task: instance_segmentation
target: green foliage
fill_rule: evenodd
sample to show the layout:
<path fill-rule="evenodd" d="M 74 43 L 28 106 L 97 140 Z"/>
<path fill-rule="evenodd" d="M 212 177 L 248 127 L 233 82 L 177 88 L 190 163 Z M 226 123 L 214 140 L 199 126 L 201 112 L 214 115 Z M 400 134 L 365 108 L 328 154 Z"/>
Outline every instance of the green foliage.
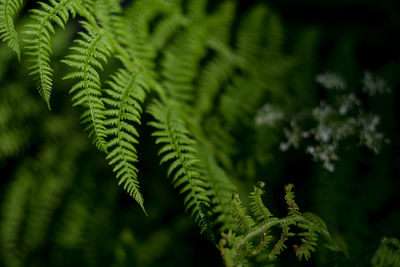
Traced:
<path fill-rule="evenodd" d="M 384 237 L 381 241 L 381 243 L 379 247 L 371 261 L 371 264 L 373 267 L 378 266 L 398 266 L 400 263 L 400 243 L 398 239 L 394 238 L 388 238 Z"/>
<path fill-rule="evenodd" d="M 76 69 L 76 71 L 68 74 L 64 79 L 81 79 L 71 88 L 70 93 L 75 93 L 73 100 L 75 106 L 79 105 L 83 106 L 87 109 L 81 116 L 82 123 L 88 123 L 86 130 L 90 130 L 89 136 L 93 136 L 94 142 L 101 151 L 107 151 L 106 142 L 106 129 L 104 125 L 105 116 L 104 113 L 104 104 L 101 98 L 101 83 L 99 75 L 96 68 L 103 69 L 100 60 L 107 62 L 107 56 L 110 56 L 109 47 L 103 37 L 98 30 L 86 22 L 82 22 L 82 26 L 87 30 L 88 34 L 80 32 L 82 39 L 76 41 L 80 46 L 70 48 L 78 52 L 76 54 L 70 55 L 62 62 Z"/>
<path fill-rule="evenodd" d="M 230 229 L 227 234 L 223 233 L 223 237 L 219 243 L 219 248 L 227 266 L 240 266 L 248 264 L 255 261 L 266 263 L 274 260 L 287 248 L 286 243 L 289 238 L 300 237 L 301 245 L 293 244 L 296 254 L 300 260 L 304 258 L 308 260 L 315 249 L 317 245 L 319 235 L 330 241 L 331 238 L 325 224 L 322 221 L 317 215 L 310 213 L 300 213 L 299 209 L 294 199 L 294 194 L 292 191 L 293 185 L 289 184 L 285 188 L 286 193 L 285 198 L 288 208 L 288 213 L 286 217 L 280 218 L 273 216 L 271 212 L 265 207 L 261 197 L 264 192 L 262 189 L 264 185 L 261 181 L 258 186 L 255 186 L 249 197 L 249 208 L 243 207 L 237 194 L 231 201 L 232 209 L 232 215 L 237 223 L 236 227 Z M 273 242 L 272 227 L 280 228 L 281 233 L 279 238 Z M 290 227 L 296 227 L 300 229 L 299 233 L 294 233 Z"/>
<path fill-rule="evenodd" d="M 283 209 L 273 201 L 274 190 L 264 196 L 264 182 L 259 182 L 249 194 L 248 190 L 261 176 L 284 177 L 281 182 L 271 181 L 271 188 L 287 182 L 283 165 L 275 164 L 281 158 L 278 148 L 283 133 L 288 137 L 287 148 L 300 141 L 302 130 L 295 127 L 305 113 L 299 107 L 316 105 L 305 101 L 314 94 L 312 65 L 318 34 L 313 30 L 285 41 L 286 31 L 275 11 L 262 4 L 245 6 L 240 1 L 172 0 L 140 0 L 132 1 L 110 0 L 52 0 L 34 3 L 26 22 L 21 19 L 22 31 L 16 30 L 14 24 L 24 2 L 1 0 L 0 5 L 0 37 L 17 55 L 21 62 L 17 67 L 4 44 L 0 51 L 0 167 L 11 179 L 5 180 L 0 225 L 1 264 L 8 266 L 155 266 L 165 263 L 175 252 L 181 260 L 171 262 L 171 266 L 191 266 L 181 257 L 189 250 L 187 245 L 177 245 L 179 238 L 184 239 L 190 226 L 184 220 L 171 219 L 180 208 L 161 181 L 164 176 L 169 177 L 173 187 L 183 199 L 183 206 L 212 245 L 216 246 L 227 266 L 257 266 L 285 262 L 287 246 L 292 246 L 299 262 L 310 259 L 312 253 L 347 253 L 345 241 L 330 234 L 324 221 L 314 213 L 302 212 L 294 199 L 293 184 L 285 185 L 287 214 L 281 218 L 272 214 Z M 356 129 L 350 135 L 359 134 L 360 142 L 378 152 L 376 140 L 384 137 L 375 131 L 379 120 L 358 110 L 358 101 L 350 91 L 344 98 L 334 99 L 333 109 L 323 103 L 311 113 L 318 125 L 311 132 L 322 145 L 330 145 L 321 139 L 321 128 L 331 130 L 337 135 L 332 140 L 340 139 L 337 134 L 344 126 L 335 122 L 346 102 L 357 118 Z M 385 240 L 371 262 L 377 266 L 396 264 L 397 240 Z M 385 81 L 367 72 L 364 77 L 362 91 L 371 96 L 388 91 Z M 121 186 L 148 216 L 132 216 L 136 211 L 112 183 L 112 174 L 107 162 Z M 54 112 L 46 111 L 31 92 L 32 86 L 25 73 L 32 75 L 39 93 L 49 109 L 51 94 Z M 340 80 L 328 75 L 317 79 L 338 90 L 344 86 Z M 88 146 L 77 121 L 80 112 L 80 121 L 97 149 Z M 294 132 L 284 128 L 283 120 L 288 118 Z M 70 93 L 74 109 L 65 100 L 66 91 Z M 239 198 L 248 194 L 248 201 L 244 206 Z M 167 227 L 159 225 L 164 219 L 170 222 Z M 158 227 L 148 226 L 149 221 L 159 223 Z M 198 246 L 192 250 L 204 256 Z M 156 147 L 160 160 L 154 159 Z M 318 245 L 322 239 L 326 249 Z M 62 92 L 54 95 L 53 88 Z M 23 42 L 20 49 L 19 34 Z M 189 241 L 193 245 L 200 240 Z"/>
<path fill-rule="evenodd" d="M 55 29 L 53 23 L 57 24 L 59 27 L 64 28 L 70 16 L 70 13 L 75 18 L 77 6 L 76 7 L 77 1 L 60 0 L 62 1 L 50 0 L 50 5 L 42 2 L 40 2 L 41 9 L 34 9 L 30 12 L 34 13 L 30 17 L 33 21 L 27 25 L 24 33 L 28 36 L 24 40 L 25 44 L 26 54 L 31 57 L 30 75 L 33 75 L 37 82 L 37 86 L 40 94 L 43 98 L 50 109 L 50 96 L 53 84 L 52 79 L 53 71 L 50 65 L 50 56 L 52 52 L 51 45 L 51 33 L 55 34 Z"/>
<path fill-rule="evenodd" d="M 14 50 L 17 54 L 20 59 L 20 43 L 18 35 L 14 25 L 14 21 L 16 18 L 23 5 L 23 0 L 2 0 L 0 3 L 0 37 L 3 41 L 7 41 L 9 47 Z"/>
<path fill-rule="evenodd" d="M 200 226 L 202 233 L 211 234 L 211 224 L 209 211 L 210 205 L 210 200 L 207 194 L 207 188 L 209 184 L 207 179 L 202 172 L 196 148 L 196 142 L 190 136 L 185 124 L 176 112 L 173 105 L 167 106 L 159 102 L 155 102 L 149 107 L 149 111 L 157 121 L 149 123 L 158 130 L 153 133 L 156 137 L 156 143 L 162 143 L 163 145 L 158 154 L 162 156 L 161 163 L 172 161 L 166 174 L 171 177 L 174 188 L 179 188 L 179 194 L 185 194 L 184 202 L 186 209 Z"/>
<path fill-rule="evenodd" d="M 143 198 L 139 190 L 137 178 L 137 168 L 132 165 L 138 161 L 134 145 L 137 141 L 138 132 L 130 123 L 140 124 L 140 115 L 142 111 L 141 105 L 144 100 L 147 90 L 146 85 L 142 80 L 139 74 L 129 73 L 122 69 L 113 76 L 113 81 L 109 82 L 111 89 L 105 91 L 110 96 L 103 101 L 112 108 L 106 110 L 106 117 L 105 126 L 109 129 L 108 136 L 115 136 L 108 142 L 107 146 L 114 149 L 106 156 L 110 160 L 110 164 L 116 165 L 114 169 L 117 173 L 117 176 L 120 180 L 119 184 L 124 184 L 124 188 L 138 203 L 144 210 L 143 202 Z"/>

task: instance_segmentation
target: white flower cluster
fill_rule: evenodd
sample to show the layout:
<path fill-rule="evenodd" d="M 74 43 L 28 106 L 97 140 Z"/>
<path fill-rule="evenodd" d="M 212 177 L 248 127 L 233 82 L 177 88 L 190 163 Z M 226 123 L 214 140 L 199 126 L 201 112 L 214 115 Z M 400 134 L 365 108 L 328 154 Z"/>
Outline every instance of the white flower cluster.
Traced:
<path fill-rule="evenodd" d="M 274 126 L 276 122 L 283 119 L 284 118 L 284 114 L 281 110 L 274 106 L 269 103 L 267 103 L 259 110 L 255 118 L 255 121 L 256 125 L 261 125 Z"/>
<path fill-rule="evenodd" d="M 370 96 L 374 96 L 378 94 L 390 93 L 391 92 L 391 88 L 387 85 L 385 80 L 378 76 L 376 76 L 369 72 L 365 72 L 362 82 L 363 84 L 362 91 Z"/>
<path fill-rule="evenodd" d="M 346 87 L 346 83 L 343 79 L 343 78 L 338 75 L 334 73 L 328 72 L 324 73 L 326 74 L 321 74 L 316 76 L 316 81 L 324 87 L 324 88 L 329 89 L 344 90 Z"/>
<path fill-rule="evenodd" d="M 307 139 L 306 153 L 312 156 L 314 161 L 322 162 L 324 167 L 329 171 L 333 172 L 335 168 L 335 163 L 339 158 L 338 154 L 341 142 L 348 138 L 354 137 L 358 138 L 360 144 L 378 153 L 384 140 L 384 135 L 376 130 L 380 122 L 380 117 L 376 115 L 366 113 L 362 108 L 361 100 L 353 93 L 345 93 L 346 85 L 340 76 L 332 73 L 329 73 L 317 76 L 317 81 L 327 89 L 339 89 L 335 96 L 335 102 L 330 105 L 322 101 L 319 106 L 313 109 L 310 113 L 312 119 L 316 122 L 316 126 L 310 129 L 304 130 L 299 126 L 303 121 L 290 120 L 290 128 L 283 129 L 287 141 L 280 143 L 280 149 L 285 152 L 291 147 L 298 148 L 303 140 Z M 367 72 L 363 81 L 363 91 L 372 96 L 379 93 L 389 92 L 384 80 Z"/>

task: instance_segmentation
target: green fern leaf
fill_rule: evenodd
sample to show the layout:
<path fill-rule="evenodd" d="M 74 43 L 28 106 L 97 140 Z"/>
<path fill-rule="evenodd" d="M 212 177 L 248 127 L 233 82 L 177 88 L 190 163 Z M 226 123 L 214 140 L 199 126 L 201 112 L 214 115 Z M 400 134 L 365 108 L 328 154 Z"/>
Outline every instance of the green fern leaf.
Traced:
<path fill-rule="evenodd" d="M 298 225 L 301 229 L 302 228 L 308 229 L 308 231 L 301 233 L 300 233 L 296 235 L 301 237 L 302 244 L 300 246 L 294 245 L 294 250 L 295 248 L 296 255 L 300 260 L 304 257 L 307 261 L 311 256 L 311 252 L 315 252 L 315 248 L 317 245 L 318 240 L 318 236 L 313 229 L 308 226 L 309 227 L 302 227 Z"/>
<path fill-rule="evenodd" d="M 49 4 L 39 2 L 41 9 L 35 9 L 31 10 L 32 14 L 30 17 L 33 21 L 26 26 L 25 33 L 29 36 L 24 39 L 26 52 L 27 55 L 31 56 L 31 66 L 29 67 L 30 75 L 33 75 L 37 81 L 37 87 L 40 94 L 50 110 L 50 104 L 49 102 L 53 84 L 52 80 L 53 70 L 50 64 L 50 56 L 52 52 L 50 34 L 55 34 L 55 29 L 52 23 L 54 23 L 63 28 L 69 19 L 70 14 L 75 17 L 77 8 L 75 0 L 60 0 L 62 1 L 51 0 Z"/>
<path fill-rule="evenodd" d="M 163 155 L 161 162 L 172 161 L 167 175 L 172 178 L 172 182 L 175 188 L 180 188 L 179 194 L 185 194 L 184 204 L 192 216 L 206 235 L 211 235 L 211 229 L 212 225 L 210 215 L 210 200 L 207 193 L 208 182 L 202 173 L 199 163 L 198 155 L 193 147 L 196 143 L 191 137 L 183 121 L 178 115 L 177 110 L 174 110 L 172 106 L 167 106 L 156 100 L 149 108 L 149 112 L 157 120 L 149 124 L 158 130 L 152 134 L 157 137 L 156 142 L 165 144 L 161 149 L 159 154 Z"/>
<path fill-rule="evenodd" d="M 0 39 L 7 42 L 8 46 L 15 51 L 20 60 L 20 49 L 19 38 L 14 25 L 14 21 L 17 15 L 21 9 L 23 5 L 23 0 L 0 0 Z"/>
<path fill-rule="evenodd" d="M 161 51 L 161 50 L 166 44 L 171 37 L 172 36 L 177 32 L 179 28 L 183 26 L 185 22 L 185 18 L 180 14 L 176 12 L 171 12 L 167 18 L 163 20 L 158 24 L 156 26 L 154 30 L 154 32 L 151 36 L 151 42 L 153 46 L 157 51 Z"/>
<path fill-rule="evenodd" d="M 249 200 L 250 198 L 249 207 L 249 208 L 253 217 L 255 217 L 258 222 L 268 222 L 273 216 L 269 209 L 264 205 L 262 201 L 261 196 L 264 192 L 263 187 L 264 187 L 264 183 L 263 182 L 259 182 L 259 187 L 254 186 L 254 190 L 250 193 Z"/>
<path fill-rule="evenodd" d="M 380 245 L 376 252 L 371 261 L 371 266 L 375 267 L 396 266 L 400 266 L 400 243 L 399 239 L 395 238 L 393 238 L 383 237 L 381 241 Z"/>
<path fill-rule="evenodd" d="M 218 216 L 215 220 L 215 224 L 220 224 L 219 230 L 222 231 L 235 228 L 235 221 L 232 217 L 232 211 L 230 202 L 232 198 L 234 192 L 238 191 L 235 185 L 229 178 L 223 169 L 219 167 L 217 162 L 213 154 L 207 149 L 202 145 L 198 150 L 208 178 L 210 187 L 209 188 L 209 194 L 211 201 L 213 213 Z"/>
<path fill-rule="evenodd" d="M 242 234 L 246 234 L 250 232 L 255 224 L 255 223 L 251 217 L 247 214 L 247 212 L 246 208 L 242 206 L 239 196 L 237 193 L 235 193 L 231 202 L 232 208 L 232 217 L 236 219 L 238 224 L 237 227 L 238 231 Z"/>
<path fill-rule="evenodd" d="M 117 174 L 117 178 L 119 178 L 119 184 L 124 184 L 124 189 L 134 198 L 144 211 L 143 198 L 140 192 L 137 177 L 137 168 L 133 165 L 137 160 L 137 154 L 134 145 L 137 141 L 138 131 L 134 128 L 133 123 L 140 124 L 140 115 L 142 111 L 142 104 L 145 98 L 148 89 L 146 85 L 142 80 L 140 74 L 131 73 L 120 68 L 112 78 L 110 85 L 111 89 L 105 91 L 110 97 L 103 100 L 109 107 L 105 112 L 106 118 L 105 125 L 107 129 L 107 136 L 114 136 L 108 143 L 108 148 L 112 149 L 106 158 L 110 160 L 110 164 L 115 165 L 114 170 Z"/>
<path fill-rule="evenodd" d="M 70 93 L 74 93 L 73 100 L 75 106 L 81 105 L 87 109 L 81 117 L 81 123 L 85 124 L 88 123 L 86 130 L 90 131 L 90 136 L 93 136 L 94 142 L 98 149 L 105 152 L 107 151 L 107 144 L 105 140 L 106 136 L 106 129 L 104 124 L 105 116 L 105 108 L 101 96 L 101 86 L 100 75 L 96 69 L 102 70 L 102 65 L 101 61 L 106 62 L 110 54 L 111 49 L 104 37 L 98 30 L 86 22 L 81 22 L 82 26 L 88 33 L 79 32 L 82 38 L 75 41 L 79 46 L 70 48 L 78 53 L 67 56 L 68 59 L 61 61 L 77 70 L 65 76 L 64 79 L 77 79 L 81 80 L 71 88 Z"/>
<path fill-rule="evenodd" d="M 289 184 L 285 186 L 285 193 L 286 191 L 285 198 L 288 209 L 288 214 L 291 215 L 300 215 L 299 208 L 297 204 L 294 199 L 295 195 L 293 191 L 292 190 L 294 186 L 293 184 Z"/>
<path fill-rule="evenodd" d="M 208 35 L 206 28 L 199 24 L 190 25 L 183 34 L 178 35 L 176 39 L 165 53 L 165 57 L 161 64 L 162 65 L 162 69 L 161 73 L 164 78 L 164 82 L 163 84 L 171 98 L 184 104 L 190 106 L 194 99 L 194 92 L 193 83 L 197 75 L 200 62 L 203 57 L 206 53 L 206 43 Z"/>
<path fill-rule="evenodd" d="M 270 252 L 268 256 L 269 259 L 272 260 L 276 259 L 277 256 L 284 251 L 287 247 L 285 243 L 288 239 L 289 237 L 295 235 L 292 233 L 290 233 L 290 224 L 284 223 L 282 224 L 281 225 L 281 231 L 282 229 L 281 235 L 279 239 L 274 246 Z"/>

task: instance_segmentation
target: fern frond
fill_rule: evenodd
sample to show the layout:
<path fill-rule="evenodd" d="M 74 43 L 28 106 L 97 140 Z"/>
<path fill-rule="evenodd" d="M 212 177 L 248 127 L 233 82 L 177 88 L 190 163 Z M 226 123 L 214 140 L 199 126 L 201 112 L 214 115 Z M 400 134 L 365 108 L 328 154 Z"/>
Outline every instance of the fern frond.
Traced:
<path fill-rule="evenodd" d="M 17 155 L 25 146 L 28 140 L 27 134 L 26 130 L 21 128 L 9 129 L 4 129 L 0 126 L 0 141 L 2 145 L 0 147 L 0 158 L 4 159 L 5 158 L 11 157 Z"/>
<path fill-rule="evenodd" d="M 380 244 L 371 261 L 371 265 L 374 267 L 397 266 L 400 266 L 400 243 L 399 239 L 395 238 L 393 238 L 383 237 Z"/>
<path fill-rule="evenodd" d="M 227 129 L 226 125 L 224 125 L 223 121 L 218 116 L 213 116 L 205 121 L 204 125 L 205 133 L 215 148 L 213 149 L 215 154 L 218 159 L 228 171 L 232 171 L 234 168 L 234 164 L 231 156 L 237 152 L 237 148 L 235 146 L 235 139 Z"/>
<path fill-rule="evenodd" d="M 114 24 L 113 19 L 118 16 L 121 15 L 122 11 L 120 4 L 121 1 L 117 0 L 98 0 L 94 2 L 94 12 L 95 16 L 98 20 L 100 25 L 108 31 L 110 32 L 114 29 L 113 24 Z"/>
<path fill-rule="evenodd" d="M 29 68 L 30 74 L 34 76 L 37 81 L 37 87 L 40 94 L 50 110 L 50 96 L 52 89 L 52 80 L 53 70 L 50 64 L 50 56 L 52 52 L 51 45 L 51 37 L 50 35 L 55 33 L 54 23 L 64 29 L 65 25 L 69 19 L 71 13 L 74 18 L 77 12 L 76 0 L 51 0 L 49 4 L 39 2 L 41 9 L 35 9 L 31 10 L 32 14 L 30 17 L 33 21 L 26 26 L 25 33 L 29 36 L 24 39 L 26 52 L 27 55 L 31 56 L 30 60 L 31 64 Z"/>
<path fill-rule="evenodd" d="M 117 172 L 117 178 L 119 178 L 119 184 L 123 184 L 125 189 L 137 202 L 141 207 L 144 210 L 142 193 L 141 195 L 137 178 L 137 168 L 133 165 L 137 160 L 137 154 L 134 145 L 137 141 L 138 132 L 132 124 L 140 124 L 140 115 L 142 111 L 142 104 L 145 98 L 148 89 L 146 85 L 142 80 L 140 74 L 130 73 L 123 69 L 119 69 L 113 77 L 111 82 L 109 82 L 111 89 L 105 90 L 109 97 L 104 99 L 105 104 L 110 107 L 105 112 L 106 117 L 105 126 L 107 129 L 107 136 L 114 136 L 108 143 L 107 147 L 111 150 L 107 157 L 110 161 L 110 164 L 114 165 L 114 172 Z"/>
<path fill-rule="evenodd" d="M 32 136 L 32 130 L 30 126 L 33 118 L 41 113 L 41 106 L 37 104 L 31 96 L 26 92 L 26 88 L 21 87 L 21 85 L 12 83 L 12 84 L 5 83 L 2 87 L 0 93 L 0 160 L 19 155 L 27 147 L 31 140 Z M 19 109 L 15 110 L 15 106 L 24 103 Z"/>
<path fill-rule="evenodd" d="M 315 252 L 315 248 L 317 245 L 318 240 L 318 236 L 316 232 L 311 228 L 307 225 L 303 225 L 303 226 L 299 224 L 298 226 L 303 229 L 307 229 L 308 231 L 297 234 L 297 235 L 301 237 L 302 244 L 300 246 L 296 245 L 294 245 L 294 250 L 295 248 L 296 255 L 299 259 L 300 261 L 303 257 L 307 260 L 311 257 L 311 252 Z"/>
<path fill-rule="evenodd" d="M 65 76 L 64 79 L 77 79 L 81 80 L 71 88 L 70 93 L 75 93 L 72 99 L 74 102 L 74 106 L 82 106 L 87 109 L 81 116 L 81 124 L 89 123 L 85 129 L 90 131 L 89 135 L 93 137 L 94 142 L 98 149 L 102 151 L 107 151 L 107 144 L 105 140 L 106 136 L 106 129 L 104 124 L 105 114 L 105 108 L 101 96 L 101 85 L 100 76 L 97 69 L 102 70 L 102 62 L 107 62 L 107 57 L 109 57 L 111 48 L 101 33 L 87 22 L 80 22 L 87 33 L 80 32 L 82 39 L 74 40 L 79 46 L 70 48 L 78 53 L 70 55 L 61 61 L 77 70 Z"/>
<path fill-rule="evenodd" d="M 185 25 L 185 17 L 181 14 L 177 12 L 175 12 L 171 14 L 166 18 L 156 25 L 153 33 L 150 38 L 152 44 L 155 49 L 156 50 L 160 52 L 163 47 L 165 47 L 169 39 L 177 32 L 179 28 Z"/>
<path fill-rule="evenodd" d="M 267 231 L 261 235 L 259 242 L 256 247 L 251 250 L 251 255 L 255 256 L 265 252 L 270 244 L 273 238 L 269 231 Z"/>
<path fill-rule="evenodd" d="M 250 11 L 243 19 L 238 30 L 236 43 L 237 49 L 238 54 L 242 56 L 247 59 L 256 59 L 259 55 L 258 53 L 262 47 L 262 40 L 263 36 L 261 33 L 265 26 L 263 22 L 265 19 L 268 12 L 264 6 L 259 6 L 256 8 L 252 8 Z"/>
<path fill-rule="evenodd" d="M 295 235 L 292 233 L 290 233 L 290 224 L 284 223 L 282 223 L 281 226 L 281 234 L 279 239 L 275 244 L 268 256 L 269 259 L 272 260 L 276 259 L 277 256 L 284 251 L 287 247 L 285 243 L 288 239 L 289 237 Z"/>
<path fill-rule="evenodd" d="M 242 206 L 238 195 L 236 193 L 231 202 L 233 211 L 232 216 L 236 221 L 237 225 L 226 234 L 222 234 L 223 238 L 219 243 L 219 247 L 226 263 L 234 262 L 233 266 L 243 264 L 247 262 L 247 258 L 261 254 L 257 260 L 264 260 L 273 261 L 287 248 L 286 241 L 291 237 L 298 236 L 301 241 L 301 245 L 294 245 L 296 255 L 300 260 L 304 257 L 307 261 L 313 251 L 315 251 L 319 235 L 326 237 L 329 243 L 330 236 L 323 221 L 318 217 L 311 213 L 305 213 L 305 216 L 298 211 L 298 207 L 294 200 L 294 195 L 291 190 L 294 185 L 289 185 L 285 187 L 286 194 L 285 199 L 289 202 L 290 210 L 288 216 L 281 218 L 274 217 L 268 209 L 263 203 L 261 199 L 263 182 L 250 194 L 250 202 L 247 208 Z M 281 232 L 280 237 L 276 240 L 274 245 L 269 248 L 273 237 L 271 229 L 275 227 L 280 228 Z M 304 230 L 299 233 L 291 232 L 291 226 Z M 246 213 L 250 211 L 255 220 L 254 220 Z"/>
<path fill-rule="evenodd" d="M 264 205 L 262 201 L 261 196 L 264 192 L 263 188 L 265 184 L 263 182 L 259 182 L 259 186 L 254 186 L 254 190 L 250 193 L 249 200 L 249 208 L 252 215 L 258 222 L 268 222 L 273 216 L 269 209 Z"/>
<path fill-rule="evenodd" d="M 54 234 L 53 240 L 56 245 L 61 246 L 67 248 L 72 248 L 77 247 L 81 242 L 82 244 L 85 228 L 85 226 L 88 225 L 88 219 L 91 214 L 87 206 L 89 201 L 85 197 L 81 196 L 76 197 L 70 201 L 68 201 L 60 215 L 60 224 Z"/>
<path fill-rule="evenodd" d="M 289 184 L 285 186 L 285 193 L 286 191 L 285 197 L 286 203 L 288 207 L 289 215 L 298 215 L 300 214 L 298 205 L 297 204 L 294 199 L 295 195 L 293 191 L 292 190 L 294 186 L 293 184 Z"/>
<path fill-rule="evenodd" d="M 246 208 L 241 205 L 241 202 L 238 194 L 236 193 L 235 193 L 231 202 L 232 208 L 232 217 L 236 219 L 238 223 L 237 228 L 240 233 L 245 234 L 249 233 L 254 225 L 255 225 L 255 223 L 251 217 L 247 214 L 247 212 Z"/>
<path fill-rule="evenodd" d="M 34 173 L 36 179 L 33 187 L 32 196 L 29 205 L 29 211 L 26 215 L 26 223 L 24 228 L 23 247 L 24 253 L 30 253 L 43 245 L 46 240 L 47 231 L 62 200 L 66 190 L 67 190 L 75 174 L 74 167 L 75 163 L 73 155 L 68 155 L 65 150 L 61 152 L 61 148 L 52 144 L 46 147 L 34 164 L 38 171 Z M 56 170 L 53 170 L 54 166 L 58 166 Z"/>
<path fill-rule="evenodd" d="M 177 110 L 160 102 L 155 102 L 149 107 L 149 111 L 156 120 L 149 124 L 158 130 L 152 134 L 157 137 L 156 142 L 164 144 L 158 153 L 164 156 L 161 159 L 161 163 L 171 161 L 167 174 L 172 180 L 174 188 L 180 188 L 179 194 L 185 194 L 184 203 L 187 209 L 200 227 L 202 232 L 209 234 L 211 231 L 212 224 L 210 216 L 210 200 L 207 193 L 208 182 L 201 172 L 197 151 L 195 147 L 196 143 L 190 136 L 190 134 L 185 125 L 183 120 L 178 115 Z"/>
<path fill-rule="evenodd" d="M 205 171 L 209 180 L 209 193 L 211 200 L 213 214 L 217 214 L 218 217 L 215 220 L 215 224 L 221 224 L 218 230 L 222 231 L 234 228 L 235 221 L 232 217 L 232 213 L 230 201 L 232 200 L 233 193 L 238 191 L 236 186 L 229 178 L 223 169 L 219 167 L 217 162 L 213 154 L 209 150 L 204 147 L 200 147 L 199 152 Z"/>
<path fill-rule="evenodd" d="M 235 65 L 233 61 L 228 58 L 224 56 L 218 56 L 209 62 L 202 71 L 200 75 L 197 95 L 196 108 L 196 112 L 197 116 L 201 118 L 201 117 L 209 112 L 214 108 L 215 104 L 215 99 L 225 83 L 231 78 L 234 73 L 235 69 Z"/>
<path fill-rule="evenodd" d="M 0 243 L 2 258 L 4 263 L 10 266 L 23 266 L 23 261 L 20 254 L 20 233 L 23 228 L 26 208 L 29 203 L 30 195 L 34 181 L 34 177 L 25 166 L 17 170 L 16 177 L 12 179 L 8 189 L 2 200 L 1 221 L 1 226 Z"/>
<path fill-rule="evenodd" d="M 197 75 L 199 67 L 199 63 L 206 53 L 206 43 L 208 35 L 207 29 L 200 24 L 191 24 L 183 34 L 178 35 L 173 43 L 165 53 L 165 57 L 161 64 L 162 66 L 162 76 L 164 80 L 163 84 L 171 98 L 186 105 L 191 105 L 194 99 L 193 94 L 194 90 L 193 83 Z"/>
<path fill-rule="evenodd" d="M 20 60 L 20 49 L 19 38 L 14 25 L 14 21 L 19 12 L 22 8 L 23 4 L 23 0 L 0 0 L 0 39 L 6 42 L 11 49 L 15 51 Z"/>
<path fill-rule="evenodd" d="M 208 3 L 208 1 L 206 0 L 190 0 L 186 2 L 187 8 L 188 17 L 193 20 L 197 20 L 200 19 L 205 16 Z"/>
<path fill-rule="evenodd" d="M 225 1 L 219 5 L 217 9 L 212 15 L 207 18 L 207 27 L 211 34 L 211 38 L 210 42 L 216 44 L 217 41 L 225 48 L 218 51 L 222 53 L 227 53 L 231 52 L 230 44 L 231 38 L 231 31 L 233 23 L 234 23 L 236 7 L 237 7 L 237 2 L 233 1 Z"/>

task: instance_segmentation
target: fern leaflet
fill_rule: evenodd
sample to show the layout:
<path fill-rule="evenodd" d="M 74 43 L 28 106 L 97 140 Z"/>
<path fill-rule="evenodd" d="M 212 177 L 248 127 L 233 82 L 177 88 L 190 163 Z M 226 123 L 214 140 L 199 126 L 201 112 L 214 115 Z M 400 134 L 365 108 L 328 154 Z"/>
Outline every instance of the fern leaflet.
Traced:
<path fill-rule="evenodd" d="M 140 124 L 140 115 L 142 111 L 141 105 L 144 100 L 146 93 L 148 89 L 146 85 L 142 80 L 140 74 L 130 73 L 125 70 L 121 69 L 112 77 L 113 81 L 109 82 L 111 89 L 105 91 L 110 97 L 104 99 L 105 104 L 111 107 L 105 111 L 106 118 L 105 125 L 107 129 L 107 136 L 114 136 L 107 144 L 108 148 L 113 148 L 107 156 L 111 164 L 115 165 L 114 169 L 117 173 L 117 178 L 119 178 L 119 184 L 124 184 L 124 188 L 137 202 L 144 211 L 142 194 L 140 192 L 137 177 L 137 168 L 133 165 L 137 160 L 136 150 L 133 144 L 138 142 L 136 138 L 138 133 L 132 123 Z"/>
<path fill-rule="evenodd" d="M 172 178 L 172 182 L 175 188 L 180 188 L 179 194 L 186 194 L 184 201 L 187 211 L 190 211 L 191 215 L 199 225 L 203 233 L 210 234 L 212 224 L 210 218 L 210 200 L 207 194 L 208 181 L 202 174 L 200 164 L 195 146 L 196 142 L 189 136 L 189 132 L 186 127 L 183 121 L 178 115 L 177 110 L 160 102 L 155 102 L 149 107 L 149 111 L 152 115 L 157 120 L 149 124 L 158 130 L 152 134 L 157 137 L 156 143 L 162 143 L 165 145 L 160 149 L 159 154 L 163 154 L 161 163 L 172 161 L 168 170 L 167 175 Z"/>
<path fill-rule="evenodd" d="M 101 83 L 99 74 L 96 68 L 102 70 L 102 65 L 100 61 L 106 62 L 110 54 L 111 48 L 103 35 L 95 28 L 86 22 L 81 22 L 82 26 L 88 33 L 79 32 L 82 38 L 74 41 L 80 46 L 70 48 L 78 53 L 70 55 L 63 62 L 77 70 L 65 76 L 64 79 L 77 79 L 81 80 L 71 88 L 70 93 L 75 93 L 73 97 L 74 106 L 83 105 L 87 110 L 81 115 L 81 121 L 83 124 L 88 123 L 86 130 L 90 130 L 90 136 L 93 136 L 97 148 L 105 152 L 107 151 L 107 144 L 105 140 L 106 136 L 106 129 L 104 124 L 105 116 L 105 108 L 101 98 Z"/>
<path fill-rule="evenodd" d="M 29 67 L 30 75 L 33 75 L 37 81 L 37 87 L 40 94 L 50 110 L 50 105 L 49 101 L 53 83 L 52 80 L 53 71 L 50 65 L 50 56 L 52 52 L 50 41 L 50 33 L 56 33 L 52 22 L 53 22 L 63 28 L 69 19 L 70 14 L 75 17 L 77 8 L 74 0 L 60 0 L 62 1 L 51 0 L 50 5 L 42 2 L 39 2 L 41 9 L 34 9 L 30 11 L 34 14 L 31 15 L 32 23 L 28 24 L 25 33 L 29 36 L 24 39 L 26 52 L 26 54 L 32 57 L 30 61 L 32 65 Z"/>
<path fill-rule="evenodd" d="M 23 0 L 0 0 L 0 37 L 3 41 L 7 41 L 9 47 L 17 53 L 19 60 L 20 58 L 20 47 L 18 35 L 15 29 L 14 21 L 18 13 L 21 9 L 23 4 Z"/>

